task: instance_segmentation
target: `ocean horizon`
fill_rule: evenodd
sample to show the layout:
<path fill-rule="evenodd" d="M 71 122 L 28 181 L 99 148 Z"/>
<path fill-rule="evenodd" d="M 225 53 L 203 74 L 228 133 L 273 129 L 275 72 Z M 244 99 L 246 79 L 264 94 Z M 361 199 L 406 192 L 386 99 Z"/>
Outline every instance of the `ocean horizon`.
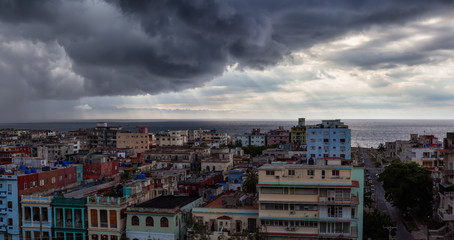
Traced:
<path fill-rule="evenodd" d="M 83 128 L 94 128 L 97 122 L 107 122 L 109 126 L 122 126 L 125 130 L 134 131 L 136 126 L 148 126 L 150 132 L 156 132 L 168 130 L 187 129 L 215 129 L 221 132 L 226 132 L 230 135 L 242 134 L 249 132 L 254 128 L 259 128 L 267 131 L 272 129 L 276 129 L 281 126 L 288 130 L 297 124 L 297 120 L 286 120 L 242 119 L 229 120 L 215 119 L 85 119 L 81 120 L 69 120 L 40 122 L 18 123 L 0 123 L 0 129 L 8 128 L 21 129 L 45 129 L 66 132 Z M 340 119 L 351 129 L 352 133 L 351 141 L 353 147 L 359 146 L 364 147 L 376 147 L 381 143 L 398 140 L 408 140 L 411 133 L 433 135 L 437 137 L 441 140 L 446 136 L 446 132 L 454 132 L 454 120 L 444 119 Z M 306 125 L 313 125 L 321 122 L 321 120 L 315 119 L 306 120 Z"/>

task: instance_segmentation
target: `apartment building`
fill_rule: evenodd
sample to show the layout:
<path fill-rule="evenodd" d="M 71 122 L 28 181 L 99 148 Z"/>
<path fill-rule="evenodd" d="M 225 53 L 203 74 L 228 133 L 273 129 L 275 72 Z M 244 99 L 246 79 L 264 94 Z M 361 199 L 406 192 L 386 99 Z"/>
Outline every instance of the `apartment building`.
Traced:
<path fill-rule="evenodd" d="M 127 148 L 131 149 L 136 153 L 142 153 L 148 150 L 150 146 L 149 135 L 148 133 L 137 133 L 121 132 L 117 132 L 116 139 L 117 137 L 116 146 L 118 148 Z"/>
<path fill-rule="evenodd" d="M 321 124 L 316 125 L 307 127 L 307 160 L 309 164 L 316 163 L 317 159 L 321 159 L 330 157 L 337 157 L 345 159 L 351 159 L 351 132 L 347 125 L 339 120 L 323 120 Z"/>
<path fill-rule="evenodd" d="M 159 133 L 155 135 L 156 141 L 156 145 L 159 146 L 182 146 L 188 142 L 188 130 L 170 130 L 172 131 L 159 132 Z"/>
<path fill-rule="evenodd" d="M 340 159 L 330 159 L 323 166 L 320 161 L 318 165 L 292 164 L 268 164 L 259 168 L 259 181 L 258 185 L 259 199 L 259 218 L 262 231 L 271 239 L 324 238 L 341 237 L 349 239 L 362 239 L 363 225 L 363 202 L 364 168 L 341 165 Z"/>
<path fill-rule="evenodd" d="M 51 204 L 54 196 L 24 195 L 21 198 L 22 222 L 21 226 L 23 239 L 32 240 L 38 240 L 43 239 L 45 240 L 52 239 L 52 209 Z"/>
<path fill-rule="evenodd" d="M 293 126 L 290 131 L 290 141 L 295 149 L 299 149 L 306 145 L 307 143 L 307 137 L 306 130 L 307 130 L 305 122 L 305 118 L 299 118 L 298 120 L 298 124 L 297 126 Z"/>
<path fill-rule="evenodd" d="M 440 151 L 444 153 L 444 165 L 442 173 L 442 180 L 439 186 L 439 190 L 440 202 L 438 210 L 438 214 L 441 220 L 447 222 L 448 227 L 451 232 L 451 234 L 454 233 L 454 132 L 448 132 L 443 144 L 444 148 Z"/>

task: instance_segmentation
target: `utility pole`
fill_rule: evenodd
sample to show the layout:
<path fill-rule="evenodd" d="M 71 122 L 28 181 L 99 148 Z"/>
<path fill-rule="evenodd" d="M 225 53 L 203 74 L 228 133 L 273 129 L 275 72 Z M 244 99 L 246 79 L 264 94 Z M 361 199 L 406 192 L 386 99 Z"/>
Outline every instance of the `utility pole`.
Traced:
<path fill-rule="evenodd" d="M 392 234 L 391 234 L 393 229 L 397 229 L 397 227 L 393 227 L 389 226 L 387 227 L 383 227 L 386 228 L 388 231 L 388 236 L 389 240 L 393 240 Z"/>

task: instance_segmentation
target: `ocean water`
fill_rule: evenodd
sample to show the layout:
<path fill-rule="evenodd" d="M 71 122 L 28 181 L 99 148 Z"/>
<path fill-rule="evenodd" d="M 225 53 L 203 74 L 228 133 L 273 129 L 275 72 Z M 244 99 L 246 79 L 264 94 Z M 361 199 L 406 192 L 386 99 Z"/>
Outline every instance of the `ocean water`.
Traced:
<path fill-rule="evenodd" d="M 148 126 L 150 132 L 155 132 L 167 130 L 186 129 L 215 129 L 221 132 L 226 132 L 232 135 L 249 132 L 254 128 L 260 128 L 264 130 L 268 130 L 275 129 L 282 125 L 286 130 L 297 124 L 297 121 L 255 120 L 161 120 L 83 120 L 79 121 L 52 122 L 34 123 L 0 123 L 0 128 L 31 129 L 46 129 L 64 132 L 81 128 L 94 128 L 97 121 L 107 121 L 109 126 L 121 126 L 125 129 L 135 131 L 135 126 Z M 409 139 L 411 133 L 422 134 L 429 134 L 434 135 L 441 140 L 446 136 L 446 132 L 454 132 L 454 120 L 376 120 L 344 119 L 343 122 L 348 125 L 352 132 L 352 146 L 371 147 L 375 147 L 384 142 Z M 322 122 L 319 120 L 307 120 L 306 124 L 316 124 Z"/>

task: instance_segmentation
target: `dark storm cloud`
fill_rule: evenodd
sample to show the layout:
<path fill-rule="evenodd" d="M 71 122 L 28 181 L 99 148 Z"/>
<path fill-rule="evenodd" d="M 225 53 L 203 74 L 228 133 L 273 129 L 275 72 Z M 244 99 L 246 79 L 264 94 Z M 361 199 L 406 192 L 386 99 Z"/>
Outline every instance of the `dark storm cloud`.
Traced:
<path fill-rule="evenodd" d="M 0 56 L 0 76 L 3 86 L 13 85 L 27 99 L 74 99 L 86 96 L 99 96 L 130 95 L 176 91 L 197 87 L 223 73 L 228 65 L 237 64 L 240 69 L 252 68 L 261 69 L 277 64 L 292 52 L 334 39 L 348 33 L 365 30 L 372 26 L 395 25 L 403 24 L 429 14 L 435 15 L 453 7 L 450 1 L 293 1 L 257 0 L 248 1 L 236 0 L 229 1 L 211 0 L 111 0 L 107 1 L 95 0 L 64 1 L 60 0 L 33 1 L 17 0 L 0 0 L 0 52 L 5 53 Z M 415 63 L 427 60 L 417 52 L 406 55 L 387 57 L 386 62 L 394 63 L 414 59 Z M 370 55 L 370 59 L 355 62 L 355 58 L 351 57 L 353 65 L 376 65 L 376 57 Z M 444 48 L 453 48 L 452 44 L 444 43 Z M 432 49 L 433 45 L 427 45 L 426 49 Z"/>

